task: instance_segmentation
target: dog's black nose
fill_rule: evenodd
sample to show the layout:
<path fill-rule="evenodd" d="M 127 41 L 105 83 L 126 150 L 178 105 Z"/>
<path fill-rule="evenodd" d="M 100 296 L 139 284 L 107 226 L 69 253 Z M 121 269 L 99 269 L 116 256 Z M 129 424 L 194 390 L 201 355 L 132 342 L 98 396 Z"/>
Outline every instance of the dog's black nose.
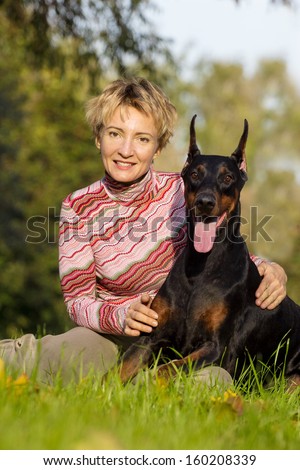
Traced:
<path fill-rule="evenodd" d="M 196 204 L 198 209 L 208 214 L 212 211 L 215 206 L 216 202 L 216 200 L 213 194 L 202 194 L 197 197 Z"/>

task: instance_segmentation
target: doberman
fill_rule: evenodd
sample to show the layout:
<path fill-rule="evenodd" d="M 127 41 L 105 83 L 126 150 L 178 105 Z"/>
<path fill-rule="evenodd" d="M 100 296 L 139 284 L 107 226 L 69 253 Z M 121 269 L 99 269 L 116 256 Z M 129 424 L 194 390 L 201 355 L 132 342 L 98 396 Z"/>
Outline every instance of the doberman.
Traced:
<path fill-rule="evenodd" d="M 121 360 L 120 376 L 123 383 L 134 377 L 141 368 L 150 364 L 159 352 L 171 348 L 177 352 L 180 359 L 161 365 L 158 369 L 158 375 L 173 376 L 180 367 L 187 371 L 189 363 L 196 369 L 209 364 L 220 365 L 237 379 L 241 374 L 248 358 L 258 359 L 269 366 L 275 373 L 284 370 L 285 375 L 295 386 L 300 385 L 300 308 L 288 296 L 273 310 L 263 310 L 255 304 L 255 292 L 261 280 L 258 270 L 251 259 L 245 242 L 240 232 L 240 193 L 247 179 L 245 153 L 249 122 L 244 121 L 244 130 L 237 147 L 231 156 L 202 155 L 196 145 L 195 115 L 190 124 L 190 146 L 187 160 L 182 171 L 187 209 L 188 239 L 187 246 L 178 258 L 151 305 L 158 315 L 158 325 L 151 334 L 144 334 L 127 350 Z"/>

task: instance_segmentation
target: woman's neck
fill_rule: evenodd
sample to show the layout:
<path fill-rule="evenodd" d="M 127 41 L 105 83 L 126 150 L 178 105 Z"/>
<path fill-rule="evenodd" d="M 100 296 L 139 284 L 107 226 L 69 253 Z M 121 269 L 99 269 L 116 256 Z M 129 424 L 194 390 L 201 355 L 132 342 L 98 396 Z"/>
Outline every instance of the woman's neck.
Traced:
<path fill-rule="evenodd" d="M 155 189 L 155 177 L 151 168 L 150 168 L 146 174 L 135 180 L 127 183 L 117 181 L 110 176 L 110 175 L 106 173 L 102 181 L 106 190 L 106 192 L 111 199 L 128 204 L 139 204 L 149 199 L 154 197 Z"/>
<path fill-rule="evenodd" d="M 147 172 L 138 178 L 132 181 L 128 182 L 121 182 L 116 180 L 107 172 L 105 172 L 105 180 L 112 184 L 113 185 L 120 186 L 129 187 L 142 181 L 150 170 L 147 171 Z"/>

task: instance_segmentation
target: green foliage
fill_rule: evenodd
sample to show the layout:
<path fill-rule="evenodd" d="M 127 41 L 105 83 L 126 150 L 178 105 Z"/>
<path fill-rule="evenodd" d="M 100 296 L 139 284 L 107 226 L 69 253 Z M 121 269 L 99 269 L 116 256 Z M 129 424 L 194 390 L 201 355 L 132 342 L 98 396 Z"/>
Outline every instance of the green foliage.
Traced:
<path fill-rule="evenodd" d="M 288 292 L 291 297 L 298 303 L 300 303 L 299 282 L 300 258 L 300 226 L 299 222 L 293 226 L 294 230 L 293 237 L 293 249 L 290 255 L 287 259 L 285 263 L 288 277 Z"/>
<path fill-rule="evenodd" d="M 13 27 L 22 33 L 23 42 L 30 65 L 38 69 L 45 65 L 51 67 L 58 64 L 63 71 L 65 64 L 65 56 L 60 44 L 71 41 L 76 44 L 72 57 L 73 67 L 82 71 L 87 71 L 92 82 L 96 85 L 98 74 L 104 75 L 107 68 L 113 67 L 118 74 L 124 74 L 128 66 L 134 62 L 139 62 L 140 73 L 155 73 L 157 60 L 163 63 L 172 61 L 172 56 L 165 42 L 155 31 L 146 14 L 151 9 L 158 9 L 150 0 L 101 0 L 85 2 L 84 0 L 67 0 L 63 1 L 57 0 L 3 0 L 2 8 Z"/>
<path fill-rule="evenodd" d="M 247 147 L 249 179 L 242 196 L 243 214 L 250 221 L 250 206 L 259 206 L 258 218 L 271 214 L 273 219 L 266 226 L 274 242 L 270 243 L 260 237 L 257 242 L 249 241 L 251 251 L 280 262 L 287 267 L 289 278 L 288 290 L 300 302 L 298 284 L 300 266 L 298 225 L 299 175 L 300 142 L 298 138 L 300 119 L 300 95 L 289 79 L 284 62 L 263 61 L 252 77 L 246 76 L 241 65 L 200 61 L 191 80 L 181 79 L 167 46 L 157 36 L 147 21 L 146 11 L 154 5 L 146 0 L 122 0 L 89 2 L 90 8 L 83 11 L 82 2 L 4 0 L 0 4 L 0 175 L 1 197 L 0 226 L 0 335 L 5 338 L 24 332 L 42 332 L 45 325 L 48 333 L 59 333 L 70 326 L 62 299 L 58 276 L 57 229 L 61 202 L 67 194 L 100 178 L 103 172 L 91 133 L 84 120 L 84 104 L 92 94 L 99 93 L 106 83 L 120 74 L 141 74 L 159 83 L 177 106 L 179 117 L 175 135 L 170 145 L 156 162 L 157 169 L 181 171 L 187 150 L 189 121 L 194 113 L 199 114 L 196 122 L 198 141 L 204 153 L 233 152 L 241 132 L 244 117 L 250 121 L 250 133 Z M 250 235 L 249 223 L 244 234 Z"/>
<path fill-rule="evenodd" d="M 13 88 L 12 94 L 7 93 L 0 80 L 0 103 L 8 116 L 7 121 L 9 132 L 3 126 L 0 137 L 1 153 L 1 185 L 4 190 L 2 195 L 0 260 L 1 266 L 0 280 L 3 293 L 1 297 L 2 334 L 11 335 L 21 330 L 36 332 L 37 327 L 46 322 L 50 330 L 61 331 L 66 322 L 59 284 L 57 261 L 57 232 L 59 212 L 62 199 L 70 192 L 99 178 L 102 174 L 101 164 L 92 144 L 92 138 L 84 120 L 83 102 L 87 94 L 87 77 L 82 77 L 70 67 L 62 81 L 59 69 L 42 69 L 36 74 L 29 68 L 23 67 L 21 73 L 15 73 L 15 81 L 10 83 Z M 9 62 L 9 56 L 1 65 L 1 76 L 6 80 L 5 71 Z"/>

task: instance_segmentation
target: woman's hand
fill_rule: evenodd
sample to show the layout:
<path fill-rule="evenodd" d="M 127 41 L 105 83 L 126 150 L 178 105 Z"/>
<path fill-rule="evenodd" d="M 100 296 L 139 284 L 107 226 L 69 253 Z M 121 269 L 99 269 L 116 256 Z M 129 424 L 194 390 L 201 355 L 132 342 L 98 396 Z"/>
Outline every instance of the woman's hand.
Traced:
<path fill-rule="evenodd" d="M 156 312 L 150 308 L 151 301 L 151 297 L 147 294 L 142 294 L 140 301 L 133 302 L 128 309 L 125 320 L 125 324 L 124 333 L 130 336 L 139 336 L 141 332 L 151 333 L 152 329 L 158 325 L 157 320 L 158 316 Z"/>
<path fill-rule="evenodd" d="M 263 261 L 258 267 L 259 274 L 264 277 L 263 278 L 256 292 L 256 305 L 263 309 L 267 308 L 269 310 L 273 309 L 279 305 L 286 295 L 286 288 L 287 276 L 285 272 L 281 266 L 276 263 L 272 262 Z"/>

